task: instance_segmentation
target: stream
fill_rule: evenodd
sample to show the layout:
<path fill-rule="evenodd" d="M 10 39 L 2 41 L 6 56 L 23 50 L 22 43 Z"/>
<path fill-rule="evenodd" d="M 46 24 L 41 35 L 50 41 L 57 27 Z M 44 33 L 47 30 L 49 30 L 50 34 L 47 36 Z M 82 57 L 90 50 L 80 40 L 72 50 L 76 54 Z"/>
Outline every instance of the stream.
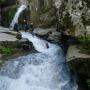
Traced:
<path fill-rule="evenodd" d="M 34 48 L 39 52 L 37 53 L 28 54 L 27 56 L 23 56 L 7 61 L 0 69 L 0 90 L 77 90 L 77 85 L 75 81 L 75 79 L 72 74 L 71 74 L 67 64 L 65 58 L 63 51 L 60 46 L 59 46 L 55 44 L 50 43 L 35 36 L 30 33 L 26 32 L 21 32 L 22 38 L 26 38 L 33 43 Z"/>

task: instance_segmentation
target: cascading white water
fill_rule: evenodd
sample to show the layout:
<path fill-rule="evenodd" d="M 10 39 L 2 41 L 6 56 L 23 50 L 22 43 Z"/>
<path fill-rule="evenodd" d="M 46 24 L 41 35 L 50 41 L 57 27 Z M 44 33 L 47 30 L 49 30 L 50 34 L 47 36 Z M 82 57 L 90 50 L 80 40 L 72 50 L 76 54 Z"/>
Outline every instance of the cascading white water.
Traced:
<path fill-rule="evenodd" d="M 16 22 L 17 24 L 18 20 L 18 19 L 22 11 L 26 9 L 27 7 L 27 5 L 24 5 L 24 4 L 20 6 L 17 11 L 10 25 L 10 27 L 12 30 Z"/>
<path fill-rule="evenodd" d="M 77 90 L 77 86 L 73 79 L 72 75 L 71 75 L 68 67 L 66 63 L 65 62 L 65 57 L 64 57 L 62 49 L 58 46 L 54 44 L 52 44 L 46 41 L 42 40 L 39 38 L 27 32 L 21 32 L 23 38 L 26 38 L 33 43 L 34 47 L 40 53 L 35 53 L 27 55 L 28 56 L 23 56 L 7 62 L 1 69 L 0 72 L 0 90 Z M 47 46 L 47 43 L 49 48 L 45 47 Z"/>

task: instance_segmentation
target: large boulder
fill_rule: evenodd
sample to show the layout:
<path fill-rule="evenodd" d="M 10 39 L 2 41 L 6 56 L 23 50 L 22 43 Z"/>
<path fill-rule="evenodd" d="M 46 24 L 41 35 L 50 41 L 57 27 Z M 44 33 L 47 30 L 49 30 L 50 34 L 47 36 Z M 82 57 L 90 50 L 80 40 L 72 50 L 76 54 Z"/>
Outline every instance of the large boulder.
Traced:
<path fill-rule="evenodd" d="M 75 74 L 77 78 L 77 82 L 78 84 L 80 89 L 78 90 L 90 90 L 90 89 L 87 88 L 89 88 L 87 82 L 87 80 L 90 80 L 90 55 L 85 54 L 81 53 L 79 48 L 78 47 L 74 45 L 75 46 L 70 46 L 68 49 L 68 50 L 66 58 L 68 63 L 71 70 L 74 74 L 74 76 Z"/>
<path fill-rule="evenodd" d="M 30 44 L 28 40 L 26 39 L 21 39 L 20 41 L 19 39 L 20 48 L 27 49 L 29 49 L 31 45 Z"/>
<path fill-rule="evenodd" d="M 54 28 L 50 28 L 46 29 L 36 28 L 34 31 L 35 34 L 42 37 L 42 38 L 55 43 L 59 43 L 61 38 L 61 33 L 56 31 L 56 29 Z"/>
<path fill-rule="evenodd" d="M 81 53 L 79 48 L 75 45 L 71 45 L 73 46 L 69 46 L 67 53 L 67 54 L 66 58 L 68 63 L 69 63 L 70 67 L 72 70 L 73 71 L 76 73 L 82 74 L 83 75 L 88 78 L 90 78 L 90 55 L 85 54 Z"/>
<path fill-rule="evenodd" d="M 70 61 L 69 60 L 69 65 L 72 71 L 79 75 L 79 74 L 83 76 L 85 77 L 83 78 L 90 79 L 90 58 L 76 58 L 78 59 L 74 59 Z"/>

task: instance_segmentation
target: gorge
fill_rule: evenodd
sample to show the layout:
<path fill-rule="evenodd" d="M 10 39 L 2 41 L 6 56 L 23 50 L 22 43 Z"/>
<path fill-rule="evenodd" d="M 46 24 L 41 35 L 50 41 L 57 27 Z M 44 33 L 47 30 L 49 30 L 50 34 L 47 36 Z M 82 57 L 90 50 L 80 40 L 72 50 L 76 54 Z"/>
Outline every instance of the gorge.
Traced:
<path fill-rule="evenodd" d="M 18 22 L 19 24 L 23 24 L 22 23 L 25 18 L 29 23 L 34 23 L 34 28 L 35 28 L 33 32 L 25 32 L 21 29 L 19 33 L 20 34 L 22 39 L 24 38 L 25 39 L 29 41 L 37 52 L 33 53 L 30 53 L 27 55 L 20 56 L 14 59 L 11 59 L 5 62 L 0 68 L 0 90 L 13 90 L 11 89 L 18 90 L 89 90 L 86 86 L 86 82 L 87 79 L 90 79 L 89 66 L 89 58 L 90 60 L 89 53 L 87 56 L 82 54 L 80 50 L 79 55 L 78 57 L 77 50 L 78 49 L 82 49 L 82 45 L 86 46 L 85 49 L 88 48 L 88 54 L 89 52 L 89 41 L 90 39 L 88 39 L 90 34 L 89 21 L 90 23 L 90 8 L 88 3 L 90 3 L 88 0 L 74 0 L 76 1 L 70 0 L 17 0 L 14 4 L 15 6 L 5 7 L 5 4 L 1 4 L 1 15 L 0 13 L 1 19 L 1 26 L 7 27 L 11 30 L 10 34 L 14 33 L 14 35 L 18 34 L 13 30 L 14 25 Z M 62 32 L 66 34 L 67 38 L 61 36 Z M 68 48 L 67 53 L 63 53 L 66 48 Z M 60 39 L 65 40 L 63 44 L 61 43 Z M 12 8 L 12 10 L 10 10 L 11 13 L 7 13 L 9 12 L 8 10 Z M 8 19 L 5 15 L 6 12 L 8 17 Z M 82 44 L 80 47 L 78 43 Z M 69 56 L 68 58 L 69 52 L 71 56 Z M 85 71 L 82 70 L 87 70 L 85 74 Z M 73 47 L 75 47 L 74 51 Z M 82 65 L 78 64 L 82 63 Z M 83 80 L 85 80 L 85 81 L 84 83 Z M 84 88 L 83 83 L 85 86 Z M 74 41 L 74 46 L 73 44 Z M 71 55 L 74 54 L 73 56 Z M 85 59 L 83 58 L 86 57 Z"/>

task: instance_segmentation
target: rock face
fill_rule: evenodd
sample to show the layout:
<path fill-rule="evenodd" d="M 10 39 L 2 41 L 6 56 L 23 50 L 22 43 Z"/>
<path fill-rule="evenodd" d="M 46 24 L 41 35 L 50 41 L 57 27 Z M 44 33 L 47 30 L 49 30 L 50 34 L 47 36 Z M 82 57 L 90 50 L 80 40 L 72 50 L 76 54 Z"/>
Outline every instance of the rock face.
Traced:
<path fill-rule="evenodd" d="M 74 72 L 83 76 L 85 77 L 83 78 L 90 79 L 90 58 L 85 58 L 87 59 L 83 58 L 79 59 L 80 58 L 76 59 L 73 59 L 73 61 L 70 61 L 69 64 L 71 68 Z"/>
<path fill-rule="evenodd" d="M 76 45 L 73 45 L 69 47 L 68 50 L 66 58 L 68 63 L 69 63 L 71 69 L 76 73 L 78 73 L 85 76 L 85 78 L 90 78 L 90 55 L 85 54 L 81 53 L 80 54 L 80 49 L 78 49 Z"/>
<path fill-rule="evenodd" d="M 54 25 L 55 25 L 56 21 L 56 15 L 55 17 L 56 11 L 56 10 L 53 4 L 53 0 L 30 0 L 30 4 L 29 4 L 31 12 L 31 19 L 30 17 L 32 23 L 33 22 L 36 26 L 43 27 L 50 27 Z"/>
<path fill-rule="evenodd" d="M 80 90 L 90 90 L 90 89 L 88 89 L 87 82 L 88 79 L 90 79 L 90 55 L 85 55 L 87 54 L 80 53 L 80 49 L 78 49 L 76 45 L 72 46 L 74 45 L 70 46 L 68 49 L 67 56 L 66 58 L 70 68 L 73 73 L 74 71 L 74 73 L 77 77 L 77 83 L 78 83 L 80 88 L 82 88 Z"/>
<path fill-rule="evenodd" d="M 44 39 L 45 39 L 54 43 L 58 43 L 59 45 L 61 37 L 61 33 L 56 31 L 56 29 L 55 28 L 51 28 L 47 29 L 36 28 L 35 30 L 34 28 L 34 33 L 39 36 L 40 36 Z"/>
<path fill-rule="evenodd" d="M 30 14 L 31 12 L 30 16 L 31 14 L 30 21 L 32 22 L 37 26 L 46 27 L 57 26 L 58 30 L 59 31 L 63 30 L 67 30 L 68 31 L 70 35 L 78 36 L 79 35 L 84 34 L 85 30 L 86 32 L 86 27 L 90 25 L 90 7 L 89 3 L 90 4 L 89 0 L 73 0 L 75 1 L 71 0 L 27 0 L 29 1 L 30 11 L 31 11 Z"/>
<path fill-rule="evenodd" d="M 0 41 L 16 41 L 17 40 L 15 36 L 6 34 L 4 33 L 0 33 Z"/>
<path fill-rule="evenodd" d="M 77 78 L 77 82 L 79 86 L 80 90 L 90 90 L 89 86 L 90 84 L 90 83 L 87 83 L 88 80 L 90 80 L 90 58 L 85 58 L 87 59 L 83 58 L 79 59 L 81 58 L 76 58 L 78 59 L 73 59 L 73 60 L 69 62 L 69 66 L 74 73 L 75 75 L 76 73 Z"/>
<path fill-rule="evenodd" d="M 1 0 L 2 2 L 0 6 L 1 11 L 0 12 L 0 17 L 1 17 L 0 21 L 2 26 L 9 27 L 10 24 L 14 15 L 16 11 L 16 1 L 18 0 Z"/>
<path fill-rule="evenodd" d="M 30 47 L 31 46 L 28 40 L 26 39 L 21 39 L 20 41 L 19 39 L 20 46 L 21 48 L 26 49 L 28 50 Z"/>
<path fill-rule="evenodd" d="M 72 35 L 77 36 L 84 33 L 86 30 L 88 25 L 89 27 L 90 23 L 90 1 L 88 0 L 73 0 L 75 1 L 71 0 L 16 0 L 13 1 L 9 0 L 5 0 L 3 4 L 2 5 L 3 6 L 5 7 L 1 9 L 2 17 L 2 22 L 4 26 L 6 21 L 7 23 L 7 27 L 9 22 L 10 23 L 12 18 L 14 15 L 16 11 L 17 5 L 16 7 L 16 2 L 19 1 L 19 4 L 27 4 L 29 5 L 29 10 L 30 11 L 26 10 L 23 15 L 24 18 L 28 18 L 28 21 L 33 22 L 35 26 L 44 27 L 42 28 L 53 27 L 51 26 L 55 27 L 57 24 L 57 27 L 59 31 L 64 30 L 68 30 L 68 32 Z M 7 8 L 4 4 L 7 4 L 7 6 L 12 6 L 9 8 Z M 7 22 L 6 18 L 8 17 L 9 19 Z M 15 6 L 15 7 L 13 6 L 14 4 Z M 26 2 L 28 1 L 28 3 Z M 5 16 L 6 14 L 7 16 Z M 8 3 L 9 2 L 11 3 Z M 13 9 L 10 9 L 11 8 Z"/>
<path fill-rule="evenodd" d="M 89 17 L 90 13 L 90 5 L 89 7 L 90 3 L 89 0 L 59 0 L 55 1 L 58 3 L 59 2 L 62 4 L 59 4 L 58 8 L 57 6 L 58 10 L 57 15 L 59 27 L 61 27 L 58 29 L 63 29 L 67 30 L 72 34 L 76 35 L 77 36 L 81 34 L 83 34 L 86 29 L 87 25 L 90 25 L 90 15 Z"/>

